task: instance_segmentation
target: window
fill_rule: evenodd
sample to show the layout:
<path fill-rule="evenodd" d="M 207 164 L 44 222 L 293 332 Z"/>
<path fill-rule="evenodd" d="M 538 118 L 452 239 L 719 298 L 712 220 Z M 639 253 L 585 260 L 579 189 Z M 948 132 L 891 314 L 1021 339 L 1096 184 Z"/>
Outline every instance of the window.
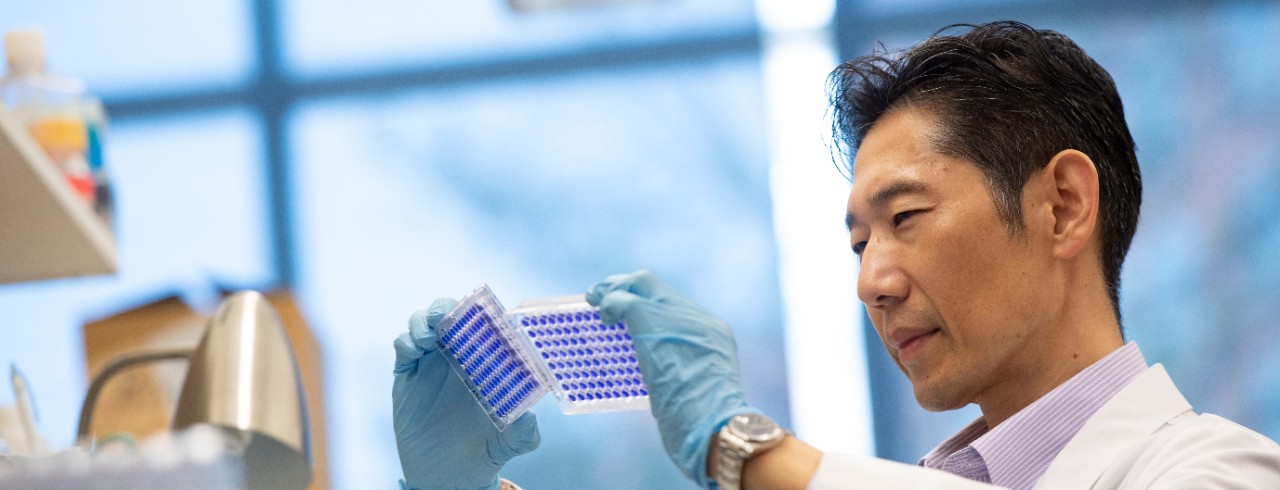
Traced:
<path fill-rule="evenodd" d="M 771 215 L 758 38 L 753 3 L 742 0 L 638 2 L 520 13 L 503 2 L 421 4 L 387 0 L 353 9 L 333 2 L 256 1 L 180 9 L 160 22 L 138 23 L 175 7 L 140 0 L 68 14 L 37 2 L 23 3 L 12 21 L 46 25 L 53 71 L 83 77 L 105 100 L 112 123 L 108 152 L 119 195 L 121 273 L 105 277 L 5 286 L 0 295 L 17 323 L 50 324 L 57 336 L 24 335 L 12 355 L 41 391 L 43 429 L 68 442 L 84 387 L 76 330 L 81 322 L 178 289 L 198 301 L 210 281 L 241 288 L 292 287 L 325 350 L 330 473 L 336 488 L 358 488 L 400 477 L 389 404 L 394 337 L 405 329 L 410 314 L 437 296 L 458 296 L 487 281 L 504 301 L 577 293 L 609 274 L 650 267 L 735 325 L 751 401 L 785 422 L 788 416 L 776 258 Z M 509 474 L 529 487 L 620 487 L 615 460 L 629 461 L 631 489 L 682 486 L 683 478 L 668 460 L 647 412 L 562 417 L 551 401 L 536 408 L 546 437 L 542 451 L 512 463 Z"/>
<path fill-rule="evenodd" d="M 778 340 L 780 318 L 762 125 L 759 62 L 753 54 L 745 53 L 697 63 L 660 63 L 526 79 L 481 81 L 463 86 L 309 101 L 292 116 L 290 138 L 296 169 L 299 290 L 328 346 L 343 346 L 329 361 L 332 411 L 345 415 L 331 423 L 334 448 L 364 448 L 343 454 L 360 474 L 396 474 L 399 466 L 390 432 L 390 340 L 405 329 L 409 315 L 439 296 L 458 297 L 485 281 L 510 308 L 525 299 L 583 293 L 589 285 L 611 274 L 649 267 L 730 320 L 737 330 L 747 379 L 762 408 L 785 418 L 785 368 Z M 683 479 L 653 439 L 657 432 L 647 412 L 564 417 L 550 397 L 535 408 L 545 435 L 543 449 L 513 462 L 509 475 L 529 487 L 616 486 L 620 477 L 616 466 L 595 466 L 608 461 L 629 461 L 624 480 L 638 488 L 678 487 Z"/>

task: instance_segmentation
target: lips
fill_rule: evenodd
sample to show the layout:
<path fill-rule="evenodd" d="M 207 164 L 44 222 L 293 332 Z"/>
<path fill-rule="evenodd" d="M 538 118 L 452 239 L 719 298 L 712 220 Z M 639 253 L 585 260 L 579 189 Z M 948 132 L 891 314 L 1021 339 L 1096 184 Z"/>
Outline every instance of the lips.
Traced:
<path fill-rule="evenodd" d="M 890 336 L 891 345 L 897 351 L 899 362 L 907 362 L 910 358 L 914 357 L 935 334 L 940 330 L 936 328 L 904 328 L 893 331 Z"/>

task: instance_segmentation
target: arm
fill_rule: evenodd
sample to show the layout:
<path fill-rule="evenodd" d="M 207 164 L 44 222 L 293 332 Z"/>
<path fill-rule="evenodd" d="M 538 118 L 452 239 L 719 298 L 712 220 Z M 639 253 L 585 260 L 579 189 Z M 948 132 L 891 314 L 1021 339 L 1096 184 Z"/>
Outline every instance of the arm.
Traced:
<path fill-rule="evenodd" d="M 651 408 L 669 456 L 685 474 L 706 489 L 710 483 L 719 431 L 732 416 L 757 411 L 745 403 L 740 385 L 736 351 L 730 326 L 677 292 L 650 271 L 610 277 L 590 290 L 587 300 L 600 308 L 603 322 L 626 321 L 651 400 Z M 945 472 L 871 457 L 850 457 L 823 453 L 790 435 L 777 445 L 744 461 L 742 487 L 747 490 L 792 489 L 810 488 L 816 490 L 843 488 L 948 490 L 996 488 Z"/>
<path fill-rule="evenodd" d="M 823 453 L 793 436 L 789 435 L 777 446 L 744 462 L 742 486 L 743 490 L 786 490 L 807 488 L 823 457 Z M 715 475 L 714 462 L 718 444 L 713 436 L 708 456 L 708 476 Z"/>

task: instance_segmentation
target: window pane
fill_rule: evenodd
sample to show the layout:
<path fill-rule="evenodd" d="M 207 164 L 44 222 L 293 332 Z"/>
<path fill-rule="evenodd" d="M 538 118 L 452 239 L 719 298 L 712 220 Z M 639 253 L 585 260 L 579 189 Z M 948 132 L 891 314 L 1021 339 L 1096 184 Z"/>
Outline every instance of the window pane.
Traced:
<path fill-rule="evenodd" d="M 298 220 L 299 293 L 327 346 L 332 388 L 332 444 L 336 486 L 355 487 L 399 476 L 389 405 L 393 338 L 406 329 L 410 314 L 440 296 L 458 297 L 485 281 L 509 307 L 526 299 L 579 293 L 609 275 L 649 267 L 735 326 L 747 392 L 753 404 L 786 421 L 787 407 L 775 249 L 770 215 L 759 65 L 756 56 L 738 56 L 695 65 L 644 66 L 599 73 L 481 83 L 446 90 L 316 103 L 296 113 L 292 134 Z M 507 474 L 528 488 L 675 488 L 687 485 L 664 453 L 650 414 L 642 412 L 561 416 L 551 396 L 535 408 L 545 436 L 541 450 L 513 462 Z"/>
<path fill-rule="evenodd" d="M 1033 4 L 1039 2 L 1035 0 L 896 0 L 861 0 L 865 14 L 876 15 L 900 15 L 918 13 L 925 13 L 936 10 L 955 10 L 979 8 L 987 8 L 1004 4 Z M 944 26 L 938 25 L 933 30 Z"/>
<path fill-rule="evenodd" d="M 138 120 L 112 126 L 106 139 L 107 163 L 115 187 L 118 271 L 115 275 L 0 285 L 0 339 L 0 360 L 17 364 L 31 380 L 39 404 L 41 433 L 57 448 L 66 448 L 72 441 L 86 387 L 81 329 L 84 323 L 176 293 L 196 301 L 213 300 L 214 286 L 262 288 L 274 282 L 265 225 L 264 186 L 258 121 L 243 111 L 228 111 L 154 120 Z"/>
<path fill-rule="evenodd" d="M 625 45 L 647 40 L 700 38 L 718 33 L 736 33 L 754 30 L 753 2 L 746 0 L 679 0 L 602 2 L 606 4 L 542 12 L 519 13 L 502 1 L 445 0 L 429 2 L 409 2 L 402 0 L 374 0 L 361 3 L 357 10 L 348 2 L 332 0 L 313 1 L 284 0 L 281 5 L 285 59 L 294 72 L 304 74 L 393 66 L 407 62 L 456 64 L 513 59 L 551 52 L 577 52 L 610 45 Z"/>
<path fill-rule="evenodd" d="M 121 272 L 177 281 L 181 278 L 208 278 L 230 285 L 264 285 L 275 282 L 267 217 L 268 208 L 259 121 L 253 114 L 242 110 L 228 110 L 216 113 L 130 121 L 111 127 L 108 143 L 112 152 L 107 163 L 118 183 L 117 194 L 120 219 Z"/>
<path fill-rule="evenodd" d="M 130 94 L 185 84 L 200 86 L 221 85 L 238 82 L 246 76 L 252 63 L 251 24 L 247 0 L 208 2 L 176 2 L 161 0 L 128 0 L 105 2 L 78 0 L 5 0 L 0 29 L 39 26 L 45 31 L 48 69 L 51 73 L 85 79 L 91 91 L 100 95 Z"/>

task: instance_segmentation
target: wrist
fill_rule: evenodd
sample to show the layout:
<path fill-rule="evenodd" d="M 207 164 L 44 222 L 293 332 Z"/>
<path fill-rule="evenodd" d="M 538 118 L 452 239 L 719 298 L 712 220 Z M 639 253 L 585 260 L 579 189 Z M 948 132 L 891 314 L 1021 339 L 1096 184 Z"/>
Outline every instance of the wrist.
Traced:
<path fill-rule="evenodd" d="M 736 488 L 750 490 L 773 489 L 805 489 L 821 462 L 822 452 L 789 434 L 784 433 L 781 440 L 749 455 L 738 463 L 730 463 L 738 475 Z M 718 472 L 723 469 L 719 466 L 724 460 L 725 448 L 721 446 L 723 440 L 718 431 L 710 440 L 707 457 L 707 476 L 712 481 L 717 481 Z M 733 488 L 735 484 L 731 481 L 729 487 Z M 725 484 L 719 484 L 721 489 L 725 488 Z"/>
<path fill-rule="evenodd" d="M 719 431 L 713 441 L 714 450 L 709 449 L 708 453 L 713 456 L 709 463 L 709 473 L 722 490 L 740 490 L 744 481 L 744 465 L 750 460 L 770 452 L 789 436 L 785 430 L 770 418 L 760 413 L 748 413 L 731 417 Z"/>
<path fill-rule="evenodd" d="M 774 489 L 805 489 L 816 472 L 822 457 L 822 452 L 793 436 L 788 435 L 777 447 L 744 462 L 742 473 L 742 488 L 749 490 Z"/>
<path fill-rule="evenodd" d="M 659 429 L 662 433 L 663 443 L 667 449 L 667 453 L 683 474 L 702 489 L 709 489 L 715 481 L 708 469 L 708 460 L 716 456 L 713 443 L 719 431 L 731 418 L 748 413 L 760 413 L 758 409 L 752 408 L 744 403 L 740 407 L 724 410 L 714 415 L 703 418 L 686 429 L 679 427 L 665 427 L 659 422 Z M 678 434 L 683 438 L 672 438 Z"/>

